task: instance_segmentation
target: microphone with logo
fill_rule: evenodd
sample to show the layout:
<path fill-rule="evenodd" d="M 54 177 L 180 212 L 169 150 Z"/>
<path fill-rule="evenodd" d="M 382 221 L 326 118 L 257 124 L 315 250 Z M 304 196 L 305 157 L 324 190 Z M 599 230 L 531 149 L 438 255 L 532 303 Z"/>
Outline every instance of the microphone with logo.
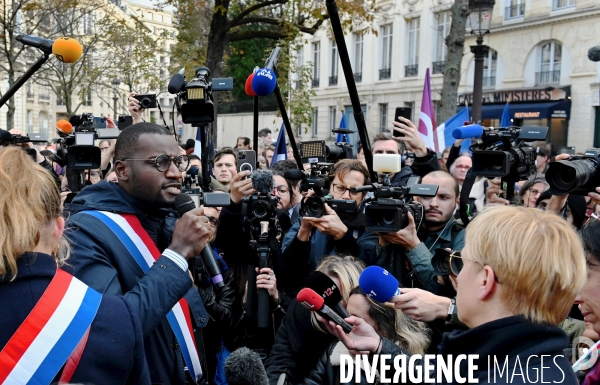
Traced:
<path fill-rule="evenodd" d="M 342 304 L 342 296 L 339 288 L 333 280 L 325 274 L 319 271 L 314 271 L 306 278 L 306 287 L 307 287 L 313 290 L 323 298 L 326 305 L 334 310 L 339 315 L 343 318 L 348 318 L 350 316 Z"/>
<path fill-rule="evenodd" d="M 259 354 L 246 347 L 240 347 L 231 353 L 225 362 L 224 366 L 225 376 L 229 385 L 268 385 L 269 383 L 267 375 L 261 360 Z"/>
<path fill-rule="evenodd" d="M 223 278 L 220 269 L 211 249 L 210 244 L 207 244 L 201 253 L 202 260 L 211 279 L 214 285 L 218 288 L 224 287 Z M 175 206 L 178 213 L 181 216 L 190 211 L 196 208 L 193 198 L 186 194 L 178 194 L 175 200 Z"/>
<path fill-rule="evenodd" d="M 325 304 L 324 299 L 312 289 L 308 288 L 304 288 L 297 294 L 297 300 L 306 308 L 317 313 L 324 318 L 333 322 L 341 327 L 345 333 L 350 333 L 354 327 L 349 324 L 335 312 Z"/>
<path fill-rule="evenodd" d="M 378 302 L 388 302 L 393 297 L 401 294 L 398 280 L 386 270 L 379 266 L 372 265 L 364 269 L 359 278 L 359 285 L 363 292 L 372 299 Z"/>

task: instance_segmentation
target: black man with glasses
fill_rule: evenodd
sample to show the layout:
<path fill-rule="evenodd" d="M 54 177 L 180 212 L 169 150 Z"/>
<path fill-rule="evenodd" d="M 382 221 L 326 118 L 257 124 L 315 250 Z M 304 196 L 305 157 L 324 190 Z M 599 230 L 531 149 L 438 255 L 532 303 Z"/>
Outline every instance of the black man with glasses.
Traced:
<path fill-rule="evenodd" d="M 189 158 L 180 152 L 178 145 L 168 130 L 158 125 L 144 122 L 132 125 L 122 131 L 116 144 L 114 160 L 118 184 L 102 181 L 81 191 L 68 208 L 67 230 L 66 234 L 72 246 L 69 262 L 75 276 L 102 293 L 123 296 L 139 314 L 142 326 L 146 356 L 153 383 L 178 384 L 201 382 L 208 375 L 203 351 L 202 331 L 210 317 L 197 290 L 193 289 L 193 282 L 188 267 L 188 260 L 200 254 L 213 233 L 210 222 L 201 208 L 194 209 L 179 218 L 174 208 L 175 197 L 181 192 L 182 172 L 188 170 Z"/>

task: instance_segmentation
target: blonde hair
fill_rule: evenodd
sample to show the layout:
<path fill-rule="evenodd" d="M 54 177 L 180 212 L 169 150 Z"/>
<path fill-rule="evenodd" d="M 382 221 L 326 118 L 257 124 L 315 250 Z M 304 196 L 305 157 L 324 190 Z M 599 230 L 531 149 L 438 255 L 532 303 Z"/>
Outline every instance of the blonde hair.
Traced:
<path fill-rule="evenodd" d="M 557 325 L 566 317 L 576 295 L 582 288 L 586 279 L 586 264 L 581 239 L 567 222 L 555 214 L 532 208 L 497 206 L 493 206 L 483 210 L 466 229 L 465 244 L 469 251 L 468 257 L 483 265 L 488 265 L 493 269 L 502 288 L 501 300 L 510 312 L 523 316 L 533 322 Z"/>
<path fill-rule="evenodd" d="M 316 269 L 316 270 L 321 272 L 332 278 L 337 278 L 340 284 L 339 290 L 342 296 L 342 300 L 347 303 L 352 289 L 358 285 L 360 275 L 364 269 L 364 263 L 360 260 L 350 256 L 333 255 L 324 258 Z M 314 328 L 324 333 L 328 333 L 324 326 L 320 323 L 316 317 L 315 312 L 311 312 L 311 322 Z"/>
<path fill-rule="evenodd" d="M 41 230 L 53 219 L 55 219 L 61 215 L 61 201 L 57 184 L 49 172 L 33 161 L 30 156 L 21 149 L 16 147 L 8 147 L 0 151 L 0 277 L 11 273 L 14 279 L 17 273 L 17 260 L 24 252 L 33 251 L 39 242 Z M 62 241 L 63 246 L 67 243 Z"/>

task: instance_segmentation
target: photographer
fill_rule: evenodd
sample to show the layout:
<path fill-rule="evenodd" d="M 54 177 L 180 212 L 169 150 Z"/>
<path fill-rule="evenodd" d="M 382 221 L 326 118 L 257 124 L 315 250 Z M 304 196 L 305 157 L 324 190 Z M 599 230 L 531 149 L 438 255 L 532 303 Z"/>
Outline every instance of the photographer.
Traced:
<path fill-rule="evenodd" d="M 359 207 L 355 215 L 341 217 L 325 203 L 326 214 L 320 218 L 304 217 L 292 227 L 285 236 L 282 245 L 285 260 L 297 266 L 300 271 L 296 271 L 296 278 L 300 284 L 310 271 L 314 270 L 324 256 L 338 253 L 345 253 L 359 258 L 364 261 L 370 261 L 374 258 L 377 239 L 375 234 L 364 231 L 364 215 L 360 207 L 365 197 L 366 192 L 352 193 L 351 188 L 363 186 L 369 183 L 369 174 L 361 160 L 345 159 L 336 163 L 328 176 L 330 183 L 330 195 L 335 199 L 353 199 Z"/>
<path fill-rule="evenodd" d="M 40 166 L 49 171 L 57 184 L 57 186 L 61 186 L 61 182 L 53 167 L 44 156 L 42 156 L 35 146 L 30 142 L 25 143 L 17 143 L 16 146 L 21 148 L 29 153 L 35 151 L 36 157 L 36 161 Z M 16 135 L 20 136 L 23 135 L 22 131 L 18 129 L 12 129 L 8 131 L 12 135 Z"/>
<path fill-rule="evenodd" d="M 377 264 L 392 273 L 404 287 L 415 288 L 421 288 L 436 293 L 437 289 L 433 282 L 433 268 L 431 262 L 434 250 L 438 248 L 450 248 L 454 250 L 461 250 L 464 244 L 464 228 L 457 223 L 453 215 L 458 206 L 459 198 L 459 184 L 453 176 L 443 171 L 434 171 L 423 178 L 421 183 L 440 186 L 435 197 L 415 197 L 415 199 L 423 205 L 423 218 L 422 223 L 418 231 L 412 214 L 408 213 L 409 225 L 395 233 L 379 233 L 379 246 L 377 250 Z"/>

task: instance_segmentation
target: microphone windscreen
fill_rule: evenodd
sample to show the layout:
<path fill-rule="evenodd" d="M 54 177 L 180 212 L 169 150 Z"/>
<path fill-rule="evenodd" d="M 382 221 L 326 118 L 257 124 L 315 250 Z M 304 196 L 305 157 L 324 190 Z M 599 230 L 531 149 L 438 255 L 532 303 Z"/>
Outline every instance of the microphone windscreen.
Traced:
<path fill-rule="evenodd" d="M 274 188 L 274 181 L 273 174 L 271 170 L 255 170 L 250 176 L 253 188 L 255 190 L 261 194 L 268 194 L 273 192 Z"/>
<path fill-rule="evenodd" d="M 80 126 L 83 122 L 83 121 L 79 115 L 74 115 L 70 117 L 69 122 L 72 126 L 76 127 Z"/>
<path fill-rule="evenodd" d="M 73 130 L 73 126 L 69 121 L 62 119 L 58 121 L 56 125 L 58 130 L 63 133 L 66 134 L 70 134 Z"/>
<path fill-rule="evenodd" d="M 250 74 L 246 81 L 245 86 L 245 91 L 248 96 L 253 96 L 251 97 L 257 96 L 253 89 L 252 88 L 252 82 L 254 77 L 254 73 Z"/>
<path fill-rule="evenodd" d="M 181 193 L 175 197 L 175 207 L 179 215 L 182 216 L 189 211 L 190 211 L 196 208 L 195 204 L 192 197 L 190 195 L 183 193 Z"/>
<path fill-rule="evenodd" d="M 266 68 L 262 68 L 254 74 L 252 81 L 252 88 L 256 95 L 261 96 L 266 96 L 271 94 L 274 90 L 276 86 L 276 77 L 275 73 L 271 70 Z"/>
<path fill-rule="evenodd" d="M 464 126 L 457 128 L 452 131 L 452 135 L 455 139 L 459 139 L 478 138 L 482 136 L 483 132 L 483 127 L 478 124 L 471 124 L 473 125 Z"/>
<path fill-rule="evenodd" d="M 174 75 L 173 75 L 170 80 L 168 86 L 168 92 L 171 94 L 176 94 L 181 90 L 184 85 L 185 82 L 185 78 L 182 74 L 178 73 Z"/>
<path fill-rule="evenodd" d="M 600 44 L 599 46 L 595 46 L 589 49 L 588 52 L 588 59 L 594 62 L 599 62 L 600 60 Z"/>
<path fill-rule="evenodd" d="M 320 310 L 324 304 L 324 299 L 318 294 L 313 290 L 309 288 L 303 288 L 298 294 L 296 300 L 309 310 L 314 311 Z"/>
<path fill-rule="evenodd" d="M 224 370 L 228 385 L 268 385 L 269 383 L 267 375 L 261 360 L 259 354 L 245 347 L 241 347 L 233 351 L 226 360 L 224 366 Z"/>
<path fill-rule="evenodd" d="M 341 293 L 339 289 L 333 280 L 325 274 L 319 271 L 314 271 L 307 277 L 305 286 L 313 290 L 323 298 L 326 305 L 332 308 L 342 301 L 342 297 Z"/>
<path fill-rule="evenodd" d="M 12 135 L 9 131 L 1 129 L 0 130 L 0 145 L 7 143 L 9 143 L 12 139 Z"/>
<path fill-rule="evenodd" d="M 73 63 L 79 60 L 83 54 L 82 46 L 76 39 L 66 37 L 62 37 L 55 40 L 52 46 L 52 52 L 59 61 L 66 63 Z"/>
<path fill-rule="evenodd" d="M 185 148 L 187 150 L 191 148 L 194 148 L 196 144 L 196 142 L 195 140 L 190 138 L 186 141 Z"/>
<path fill-rule="evenodd" d="M 294 180 L 303 180 L 306 176 L 306 175 L 302 170 L 296 169 L 291 169 L 284 172 L 284 177 L 285 179 Z"/>
<path fill-rule="evenodd" d="M 364 269 L 359 278 L 359 285 L 363 292 L 371 298 L 379 302 L 387 302 L 396 294 L 399 286 L 398 280 L 382 267 L 373 265 Z"/>
<path fill-rule="evenodd" d="M 193 177 L 197 176 L 199 172 L 199 168 L 197 166 L 193 165 L 191 166 L 190 166 L 186 173 L 189 175 L 191 175 Z"/>

